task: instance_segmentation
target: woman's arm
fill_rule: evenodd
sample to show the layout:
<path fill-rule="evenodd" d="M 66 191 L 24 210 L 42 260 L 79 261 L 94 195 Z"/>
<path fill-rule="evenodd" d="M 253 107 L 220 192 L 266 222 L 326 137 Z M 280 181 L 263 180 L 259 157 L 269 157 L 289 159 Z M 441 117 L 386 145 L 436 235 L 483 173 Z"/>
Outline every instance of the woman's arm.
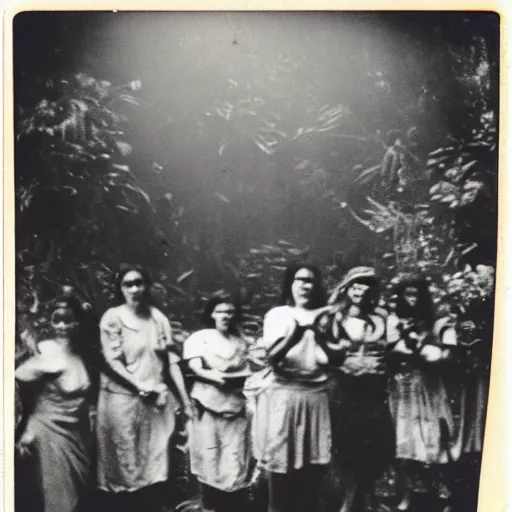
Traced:
<path fill-rule="evenodd" d="M 154 391 L 146 386 L 140 384 L 128 371 L 123 363 L 122 332 L 122 326 L 112 315 L 110 311 L 107 311 L 102 319 L 100 323 L 100 339 L 102 348 L 104 372 L 113 380 L 135 392 L 142 394 Z"/>
<path fill-rule="evenodd" d="M 31 357 L 18 367 L 15 372 L 16 385 L 18 393 L 17 397 L 21 402 L 23 416 L 19 419 L 17 427 L 19 437 L 16 444 L 16 449 L 19 455 L 23 457 L 31 453 L 33 444 L 35 440 L 35 432 L 31 421 L 32 413 L 31 409 L 35 398 L 39 392 L 38 384 L 37 383 L 47 378 L 56 378 L 61 374 L 64 368 L 65 364 L 63 360 L 52 341 L 40 342 L 40 352 Z M 26 395 L 23 400 L 21 390 L 17 385 L 22 383 L 29 388 L 25 389 Z M 30 396 L 33 391 L 36 395 Z M 30 400 L 25 400 L 30 397 Z"/>
<path fill-rule="evenodd" d="M 217 386 L 221 386 L 225 385 L 226 381 L 224 377 L 224 373 L 220 371 L 214 369 L 210 369 L 204 368 L 202 359 L 199 357 L 195 357 L 190 359 L 188 364 L 193 373 L 202 380 L 206 381 Z"/>
<path fill-rule="evenodd" d="M 53 341 L 44 341 L 39 344 L 39 348 L 40 352 L 32 356 L 19 366 L 15 372 L 15 379 L 19 382 L 29 383 L 38 381 L 45 376 L 56 376 L 63 372 L 64 366 L 63 360 Z"/>
<path fill-rule="evenodd" d="M 192 415 L 192 409 L 190 399 L 186 390 L 184 379 L 180 367 L 177 363 L 174 357 L 169 356 L 169 370 L 170 376 L 173 381 L 180 396 L 180 399 L 184 409 L 185 414 L 189 417 L 193 416 Z"/>

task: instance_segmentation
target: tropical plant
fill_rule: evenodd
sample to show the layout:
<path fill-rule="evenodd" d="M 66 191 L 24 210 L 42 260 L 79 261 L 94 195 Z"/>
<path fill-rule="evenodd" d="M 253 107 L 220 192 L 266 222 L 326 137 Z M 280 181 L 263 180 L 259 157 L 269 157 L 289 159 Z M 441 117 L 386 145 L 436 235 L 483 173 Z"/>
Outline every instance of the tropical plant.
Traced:
<path fill-rule="evenodd" d="M 107 288 L 112 267 L 124 259 L 136 258 L 127 244 L 123 244 L 123 234 L 135 219 L 141 218 L 151 227 L 152 207 L 150 198 L 140 186 L 136 177 L 126 162 L 132 147 L 123 137 L 122 125 L 128 120 L 122 112 L 123 105 L 138 106 L 142 103 L 131 94 L 141 88 L 140 80 L 119 87 L 80 73 L 59 79 L 48 80 L 41 85 L 38 99 L 32 104 L 19 106 L 16 123 L 15 170 L 17 269 L 17 293 L 20 309 L 38 315 L 41 303 L 60 286 L 72 285 L 85 299 L 101 309 L 108 300 L 110 292 Z"/>

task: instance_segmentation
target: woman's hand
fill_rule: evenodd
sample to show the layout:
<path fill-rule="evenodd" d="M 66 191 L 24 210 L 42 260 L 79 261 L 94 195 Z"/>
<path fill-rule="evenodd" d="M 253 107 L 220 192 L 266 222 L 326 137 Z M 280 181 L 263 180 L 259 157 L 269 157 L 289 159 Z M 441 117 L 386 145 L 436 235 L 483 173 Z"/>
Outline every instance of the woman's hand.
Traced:
<path fill-rule="evenodd" d="M 23 457 L 31 454 L 32 450 L 35 440 L 35 433 L 31 429 L 27 427 L 27 428 L 21 436 L 16 446 L 16 449 L 19 455 Z"/>
<path fill-rule="evenodd" d="M 158 393 L 154 386 L 150 384 L 146 383 L 141 383 L 138 385 L 139 391 L 139 396 L 143 398 L 147 398 L 153 394 L 157 394 Z"/>
<path fill-rule="evenodd" d="M 296 321 L 299 327 L 304 328 L 315 328 L 322 316 L 335 311 L 335 307 L 331 305 L 312 310 L 308 312 L 308 314 L 303 316 L 301 315 Z"/>

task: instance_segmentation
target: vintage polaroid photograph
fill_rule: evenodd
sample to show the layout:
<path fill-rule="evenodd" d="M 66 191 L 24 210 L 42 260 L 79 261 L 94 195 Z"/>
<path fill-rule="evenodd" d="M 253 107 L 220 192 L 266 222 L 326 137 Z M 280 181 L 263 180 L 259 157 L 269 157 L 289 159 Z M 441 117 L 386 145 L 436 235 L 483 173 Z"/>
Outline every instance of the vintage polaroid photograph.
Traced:
<path fill-rule="evenodd" d="M 491 368 L 497 259 L 500 132 L 500 15 L 489 11 L 24 11 L 12 19 L 15 276 L 14 422 L 14 511 L 25 512 L 477 512 Z"/>

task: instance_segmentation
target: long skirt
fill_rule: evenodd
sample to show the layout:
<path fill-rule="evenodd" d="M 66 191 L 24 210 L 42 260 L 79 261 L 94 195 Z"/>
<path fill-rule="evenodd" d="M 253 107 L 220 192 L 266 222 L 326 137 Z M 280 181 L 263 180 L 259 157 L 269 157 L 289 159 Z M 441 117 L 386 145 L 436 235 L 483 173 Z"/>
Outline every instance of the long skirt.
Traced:
<path fill-rule="evenodd" d="M 252 427 L 253 453 L 260 466 L 270 472 L 283 474 L 312 465 L 325 465 L 330 462 L 332 445 L 331 422 L 328 396 L 325 385 L 278 382 L 274 382 L 257 394 Z"/>
<path fill-rule="evenodd" d="M 248 486 L 250 466 L 250 429 L 248 419 L 244 413 L 233 417 L 224 417 L 201 407 L 196 409 L 196 415 L 191 426 L 190 452 L 191 464 L 191 471 L 201 483 L 225 492 L 235 492 Z"/>
<path fill-rule="evenodd" d="M 164 407 L 159 408 L 137 396 L 102 389 L 98 400 L 97 422 L 98 486 L 100 490 L 117 493 L 135 491 L 167 480 L 169 471 L 169 443 L 175 424 L 175 399 L 169 392 L 167 402 Z"/>
<path fill-rule="evenodd" d="M 393 376 L 390 383 L 390 407 L 396 430 L 396 458 L 401 459 L 412 460 L 428 464 L 447 463 L 450 459 L 450 445 L 454 436 L 454 422 L 446 388 L 441 378 L 436 375 L 429 375 L 416 368 L 407 372 L 398 373 Z"/>
<path fill-rule="evenodd" d="M 389 408 L 386 381 L 386 377 L 379 375 L 354 376 L 340 373 L 336 377 L 331 392 L 331 402 L 333 421 L 334 456 L 335 462 L 339 468 L 352 474 L 357 481 L 366 481 L 370 482 L 379 477 L 393 460 L 395 453 L 395 432 Z"/>
<path fill-rule="evenodd" d="M 35 441 L 32 455 L 26 459 L 17 461 L 16 481 L 17 507 L 18 512 L 31 512 L 35 511 L 48 512 L 54 511 L 65 512 L 78 512 L 83 504 L 87 493 L 91 490 L 91 474 L 90 445 L 88 437 L 88 425 L 75 424 L 67 421 L 65 417 L 58 417 L 47 414 L 35 414 L 30 419 L 30 427 L 35 433 Z"/>

